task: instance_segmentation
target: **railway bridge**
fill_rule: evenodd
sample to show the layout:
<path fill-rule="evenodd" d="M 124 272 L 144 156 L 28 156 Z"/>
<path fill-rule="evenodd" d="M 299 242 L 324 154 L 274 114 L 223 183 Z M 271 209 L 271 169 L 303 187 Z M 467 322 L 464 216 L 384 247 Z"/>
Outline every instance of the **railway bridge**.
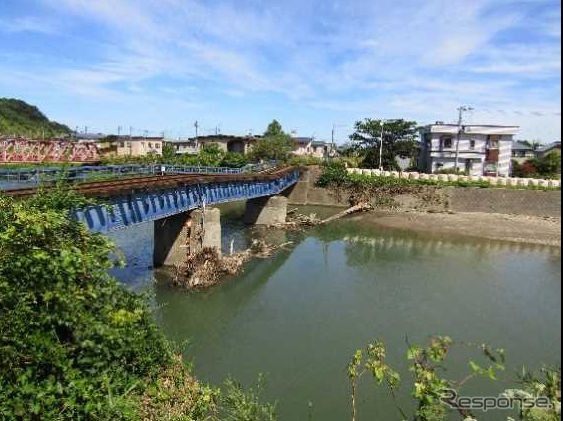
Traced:
<path fill-rule="evenodd" d="M 192 253 L 203 247 L 214 247 L 221 251 L 221 235 L 220 210 L 212 205 L 234 201 L 246 200 L 246 212 L 244 218 L 246 223 L 269 225 L 285 221 L 287 210 L 287 198 L 280 195 L 299 181 L 300 169 L 296 167 L 281 167 L 253 173 L 197 174 L 155 174 L 108 181 L 79 183 L 75 185 L 76 191 L 86 196 L 99 198 L 101 203 L 73 211 L 73 218 L 82 222 L 93 232 L 108 232 L 147 222 L 154 222 L 154 247 L 153 258 L 155 266 L 178 264 L 186 255 L 186 247 Z M 6 190 L 4 194 L 22 198 L 36 193 L 37 187 Z"/>

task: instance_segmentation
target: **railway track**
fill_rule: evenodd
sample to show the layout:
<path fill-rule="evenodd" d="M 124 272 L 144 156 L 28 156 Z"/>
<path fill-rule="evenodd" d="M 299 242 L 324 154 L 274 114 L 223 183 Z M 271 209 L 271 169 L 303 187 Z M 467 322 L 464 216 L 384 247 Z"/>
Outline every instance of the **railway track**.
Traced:
<path fill-rule="evenodd" d="M 87 196 L 105 197 L 123 194 L 129 194 L 140 191 L 155 190 L 185 186 L 185 185 L 202 184 L 221 182 L 250 181 L 265 181 L 279 178 L 287 174 L 295 169 L 294 167 L 284 167 L 271 169 L 256 173 L 228 174 L 215 174 L 211 175 L 193 174 L 161 175 L 155 175 L 138 177 L 134 177 L 123 179 L 92 182 L 87 182 L 72 184 L 70 188 L 72 188 L 78 193 Z M 17 198 L 25 198 L 36 194 L 38 190 L 36 187 L 4 191 L 5 195 Z M 48 186 L 44 188 L 48 190 L 53 187 Z"/>

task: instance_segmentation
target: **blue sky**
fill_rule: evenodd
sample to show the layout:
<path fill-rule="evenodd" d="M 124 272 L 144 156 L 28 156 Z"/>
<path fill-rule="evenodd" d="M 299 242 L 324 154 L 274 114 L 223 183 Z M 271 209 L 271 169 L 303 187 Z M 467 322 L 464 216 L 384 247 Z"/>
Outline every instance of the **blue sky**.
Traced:
<path fill-rule="evenodd" d="M 72 126 L 88 126 L 90 131 L 116 132 L 118 126 L 174 136 L 193 135 L 193 121 L 199 120 L 202 133 L 213 132 L 218 125 L 222 133 L 261 133 L 271 119 L 278 118 L 286 130 L 294 130 L 300 135 L 328 139 L 335 123 L 337 140 L 344 141 L 355 120 L 366 117 L 407 118 L 423 123 L 456 120 L 456 107 L 467 103 L 476 109 L 466 117 L 472 123 L 521 125 L 520 137 L 546 141 L 561 140 L 561 5 L 559 1 L 461 0 L 111 0 L 1 0 L 0 5 L 0 96 L 18 97 L 37 105 L 52 118 Z"/>

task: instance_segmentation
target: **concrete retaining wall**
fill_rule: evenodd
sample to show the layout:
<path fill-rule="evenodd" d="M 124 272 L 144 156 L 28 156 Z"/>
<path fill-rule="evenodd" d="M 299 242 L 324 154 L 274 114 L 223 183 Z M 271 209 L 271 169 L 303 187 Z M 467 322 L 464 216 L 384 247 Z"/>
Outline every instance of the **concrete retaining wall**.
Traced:
<path fill-rule="evenodd" d="M 349 206 L 349 198 L 347 194 L 340 194 L 328 189 L 316 187 L 316 183 L 321 173 L 320 167 L 309 167 L 301 173 L 299 181 L 291 188 L 284 193 L 288 198 L 290 205 L 307 205 L 334 206 L 345 207 Z"/>
<path fill-rule="evenodd" d="M 514 214 L 533 216 L 561 217 L 561 190 L 538 190 L 491 188 L 445 187 L 440 189 L 443 199 L 429 207 L 424 198 L 419 198 L 409 195 L 402 195 L 396 198 L 398 204 L 401 209 L 411 209 L 441 211 L 451 210 L 457 212 L 476 212 Z M 344 193 L 338 194 L 328 189 L 320 188 L 315 186 L 321 171 L 319 167 L 310 167 L 302 173 L 300 181 L 286 194 L 291 205 L 349 206 L 349 197 Z M 448 175 L 440 175 L 440 177 L 451 177 Z M 374 170 L 360 170 L 364 171 L 376 171 Z"/>
<path fill-rule="evenodd" d="M 557 191 L 498 189 L 461 188 L 449 187 L 445 189 L 448 199 L 448 209 L 453 211 L 462 212 L 479 212 L 492 213 L 515 214 L 533 216 L 561 217 L 561 191 Z"/>

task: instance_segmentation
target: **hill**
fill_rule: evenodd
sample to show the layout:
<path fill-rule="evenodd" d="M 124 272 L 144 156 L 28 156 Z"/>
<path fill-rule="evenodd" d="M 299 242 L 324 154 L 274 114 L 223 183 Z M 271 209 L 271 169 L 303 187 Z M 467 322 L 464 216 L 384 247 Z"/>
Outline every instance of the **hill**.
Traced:
<path fill-rule="evenodd" d="M 49 120 L 38 108 L 20 100 L 8 98 L 0 98 L 0 134 L 7 135 L 15 135 L 39 138 L 45 135 L 45 138 L 63 136 L 71 133 L 71 130 L 65 125 L 55 122 Z"/>

